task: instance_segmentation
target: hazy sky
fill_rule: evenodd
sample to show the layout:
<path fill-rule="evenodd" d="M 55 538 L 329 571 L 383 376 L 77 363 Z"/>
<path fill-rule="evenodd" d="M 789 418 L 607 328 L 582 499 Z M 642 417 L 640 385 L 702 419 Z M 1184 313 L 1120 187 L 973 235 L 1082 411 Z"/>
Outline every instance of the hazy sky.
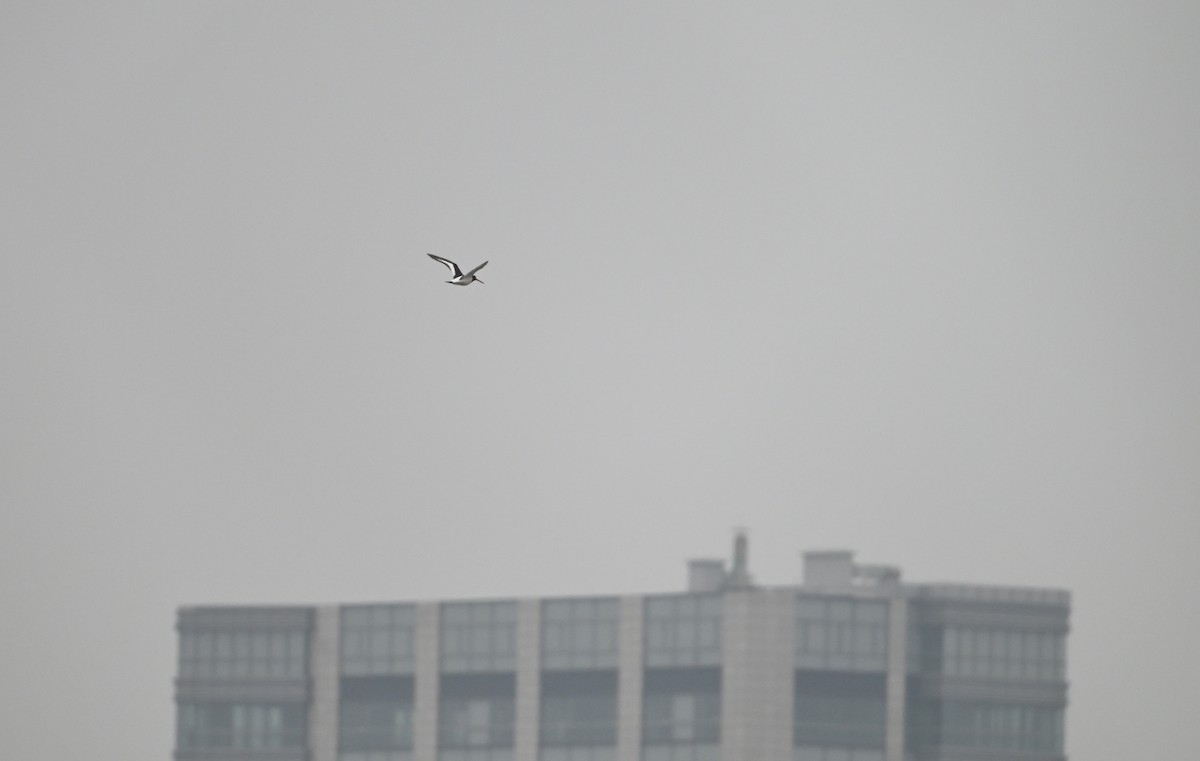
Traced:
<path fill-rule="evenodd" d="M 1193 757 L 1200 597 L 1200 3 L 586 3 L 0 3 L 0 730 L 6 758 L 165 760 L 173 744 L 174 613 L 179 604 L 342 601 L 643 592 L 681 589 L 686 558 L 727 554 L 733 526 L 750 527 L 752 571 L 765 583 L 797 582 L 801 549 L 854 548 L 862 561 L 900 564 L 907 579 L 1063 587 L 1074 592 L 1067 749 L 1075 760 Z M 427 250 L 484 269 L 485 285 L 453 288 Z"/>

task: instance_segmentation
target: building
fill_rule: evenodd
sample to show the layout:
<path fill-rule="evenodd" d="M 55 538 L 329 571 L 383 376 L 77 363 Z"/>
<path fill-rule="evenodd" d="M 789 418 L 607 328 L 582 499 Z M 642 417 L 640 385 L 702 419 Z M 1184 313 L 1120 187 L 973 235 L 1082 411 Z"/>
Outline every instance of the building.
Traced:
<path fill-rule="evenodd" d="M 640 596 L 336 605 L 309 607 L 187 607 L 178 611 L 179 657 L 176 761 L 1003 761 L 1064 760 L 1065 647 L 1071 601 L 1067 591 L 901 582 L 897 568 L 857 565 L 849 551 L 805 553 L 803 584 L 789 587 L 757 586 L 747 571 L 745 538 L 739 536 L 730 568 L 719 560 L 691 561 L 687 592 Z"/>

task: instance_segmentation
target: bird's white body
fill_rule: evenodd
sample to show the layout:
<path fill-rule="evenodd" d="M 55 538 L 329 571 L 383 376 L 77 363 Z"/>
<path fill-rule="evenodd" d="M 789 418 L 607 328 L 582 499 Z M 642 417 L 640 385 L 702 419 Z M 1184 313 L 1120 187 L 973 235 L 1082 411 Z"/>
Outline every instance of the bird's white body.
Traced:
<path fill-rule="evenodd" d="M 486 261 L 464 274 L 457 264 L 450 260 L 428 253 L 429 257 L 445 265 L 451 272 L 453 276 L 451 280 L 445 281 L 446 283 L 455 285 L 464 286 L 468 285 L 474 282 L 484 283 L 474 275 L 489 263 Z"/>

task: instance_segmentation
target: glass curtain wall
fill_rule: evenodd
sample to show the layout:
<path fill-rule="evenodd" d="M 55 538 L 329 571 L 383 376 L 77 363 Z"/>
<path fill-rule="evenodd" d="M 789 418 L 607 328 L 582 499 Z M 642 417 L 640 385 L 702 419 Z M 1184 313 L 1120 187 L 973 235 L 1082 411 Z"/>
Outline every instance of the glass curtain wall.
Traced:
<path fill-rule="evenodd" d="M 517 606 L 513 601 L 442 603 L 440 611 L 440 670 L 438 729 L 439 761 L 512 761 L 515 731 L 515 685 Z"/>
<path fill-rule="evenodd" d="M 715 761 L 720 758 L 721 720 L 720 668 L 677 668 L 646 670 L 643 703 L 643 761 Z"/>
<path fill-rule="evenodd" d="M 179 706 L 178 747 L 182 749 L 220 749 L 245 750 L 299 748 L 304 746 L 306 738 L 306 706 L 302 704 L 219 702 L 184 702 Z"/>
<path fill-rule="evenodd" d="M 720 761 L 721 684 L 723 596 L 719 594 L 686 594 L 649 597 L 645 601 L 645 661 L 643 707 L 643 761 Z"/>
<path fill-rule="evenodd" d="M 886 673 L 888 650 L 888 602 L 880 600 L 802 595 L 797 598 L 795 628 L 795 679 L 793 740 L 796 761 L 882 761 L 886 727 Z"/>
<path fill-rule="evenodd" d="M 581 598 L 543 601 L 541 611 L 541 620 L 540 751 L 540 761 L 614 761 L 617 731 L 619 602 L 616 598 Z"/>
<path fill-rule="evenodd" d="M 307 674 L 307 635 L 303 631 L 248 629 L 240 630 L 182 631 L 180 637 L 179 677 L 186 679 L 215 680 L 250 679 L 301 679 Z"/>
<path fill-rule="evenodd" d="M 922 649 L 921 664 L 926 673 L 957 677 L 979 678 L 1009 681 L 1058 682 L 1065 681 L 1065 634 L 1061 632 L 960 626 L 924 627 L 921 634 Z"/>
<path fill-rule="evenodd" d="M 936 747 L 945 750 L 960 749 L 974 751 L 1009 751 L 1059 755 L 1063 749 L 1063 711 L 1062 706 L 1006 703 L 974 700 L 947 700 L 918 704 L 914 719 L 915 745 L 918 749 Z"/>
<path fill-rule="evenodd" d="M 796 608 L 796 667 L 800 669 L 869 672 L 884 672 L 887 664 L 887 637 L 888 605 L 886 601 L 837 598 L 799 597 Z"/>

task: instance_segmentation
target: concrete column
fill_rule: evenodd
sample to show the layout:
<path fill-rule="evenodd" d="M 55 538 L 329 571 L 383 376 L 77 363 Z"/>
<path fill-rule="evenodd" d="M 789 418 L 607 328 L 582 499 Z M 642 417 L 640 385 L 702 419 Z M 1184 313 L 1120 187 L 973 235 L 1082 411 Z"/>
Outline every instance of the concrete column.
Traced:
<path fill-rule="evenodd" d="M 640 595 L 621 598 L 618 634 L 619 642 L 618 685 L 618 714 L 617 761 L 640 761 L 642 742 L 642 716 L 644 645 L 644 599 Z"/>
<path fill-rule="evenodd" d="M 795 598 L 793 590 L 731 589 L 724 593 L 722 632 L 722 676 L 721 735 L 722 757 L 726 761 L 779 761 L 792 758 Z"/>
<path fill-rule="evenodd" d="M 540 697 L 540 659 L 541 609 L 539 599 L 520 600 L 518 606 L 516 667 L 515 730 L 515 761 L 537 761 L 539 741 Z"/>
<path fill-rule="evenodd" d="M 310 661 L 311 693 L 308 723 L 308 744 L 311 761 L 336 761 L 338 753 L 339 683 L 340 679 L 340 608 L 335 605 L 316 607 L 310 645 Z"/>
<path fill-rule="evenodd" d="M 905 743 L 908 630 L 908 605 L 902 591 L 897 588 L 889 602 L 888 629 L 888 647 L 886 681 L 886 708 L 885 761 L 904 761 Z"/>
<path fill-rule="evenodd" d="M 439 604 L 434 601 L 417 604 L 416 622 L 414 700 L 413 723 L 414 761 L 436 761 L 437 755 L 439 682 L 440 675 Z"/>

